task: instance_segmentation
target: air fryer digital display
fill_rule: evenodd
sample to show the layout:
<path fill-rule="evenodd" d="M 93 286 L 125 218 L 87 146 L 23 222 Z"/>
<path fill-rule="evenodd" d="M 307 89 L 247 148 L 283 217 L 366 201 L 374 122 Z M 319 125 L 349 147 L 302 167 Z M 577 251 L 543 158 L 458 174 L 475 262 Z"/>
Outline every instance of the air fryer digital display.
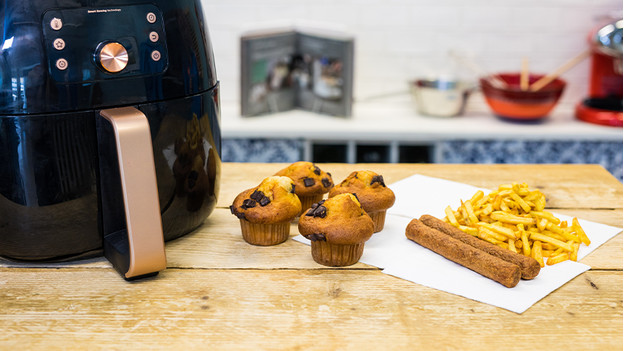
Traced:
<path fill-rule="evenodd" d="M 45 12 L 42 21 L 43 32 L 48 61 L 48 69 L 53 80 L 62 83 L 77 83 L 162 73 L 167 69 L 168 58 L 162 12 L 155 5 L 143 5 L 99 8 L 53 9 Z M 106 58 L 121 61 L 123 69 L 114 72 L 106 69 L 101 63 L 102 57 L 99 49 L 107 43 L 117 43 L 122 45 L 126 54 L 111 58 Z"/>

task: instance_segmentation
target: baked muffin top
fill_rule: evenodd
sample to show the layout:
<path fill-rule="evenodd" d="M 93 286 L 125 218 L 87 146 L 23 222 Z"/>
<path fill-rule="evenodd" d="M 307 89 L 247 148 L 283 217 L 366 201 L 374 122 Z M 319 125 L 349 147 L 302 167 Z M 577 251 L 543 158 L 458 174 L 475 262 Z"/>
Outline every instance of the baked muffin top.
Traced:
<path fill-rule="evenodd" d="M 395 196 L 392 190 L 385 186 L 383 176 L 371 171 L 363 170 L 365 171 L 354 171 L 339 184 L 332 188 L 328 195 L 330 198 L 342 193 L 351 193 L 356 195 L 364 210 L 369 213 L 384 210 L 389 208 L 395 203 Z"/>
<path fill-rule="evenodd" d="M 294 181 L 295 187 L 295 193 L 299 196 L 309 196 L 327 193 L 334 185 L 331 174 L 322 170 L 311 162 L 300 161 L 292 164 L 276 173 L 277 176 L 285 176 L 290 178 Z"/>
<path fill-rule="evenodd" d="M 246 190 L 240 193 L 235 199 L 233 203 L 230 207 L 231 212 L 239 218 L 254 223 L 268 224 L 273 223 L 279 223 L 291 220 L 301 213 L 301 203 L 298 197 L 294 192 L 294 185 L 291 178 L 279 176 L 271 176 L 263 180 L 257 187 Z"/>
<path fill-rule="evenodd" d="M 310 240 L 315 241 L 319 240 L 334 244 L 347 245 L 351 245 L 367 241 L 373 234 L 374 226 L 373 222 L 369 215 L 363 210 L 357 198 L 352 194 L 341 194 L 334 197 L 315 203 L 306 213 L 300 217 L 298 227 L 299 231 L 302 235 Z"/>

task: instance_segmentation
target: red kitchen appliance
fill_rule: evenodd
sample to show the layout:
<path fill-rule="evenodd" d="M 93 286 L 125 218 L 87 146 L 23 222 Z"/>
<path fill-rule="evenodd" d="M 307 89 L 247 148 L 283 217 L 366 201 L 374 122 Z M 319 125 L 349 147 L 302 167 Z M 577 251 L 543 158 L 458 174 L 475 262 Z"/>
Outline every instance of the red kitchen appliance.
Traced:
<path fill-rule="evenodd" d="M 576 106 L 576 118 L 588 122 L 602 125 L 623 127 L 622 100 L 623 96 L 622 57 L 622 27 L 623 23 L 621 19 L 602 26 L 590 33 L 589 40 L 592 47 L 589 96 Z"/>

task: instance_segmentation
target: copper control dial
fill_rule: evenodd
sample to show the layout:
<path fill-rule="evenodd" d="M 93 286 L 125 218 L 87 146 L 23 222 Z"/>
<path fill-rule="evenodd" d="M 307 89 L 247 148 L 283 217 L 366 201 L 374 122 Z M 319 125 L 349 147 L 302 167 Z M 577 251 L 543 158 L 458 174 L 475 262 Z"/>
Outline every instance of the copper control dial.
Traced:
<path fill-rule="evenodd" d="M 99 52 L 96 56 L 96 59 L 101 66 L 103 68 L 107 71 L 112 73 L 116 73 L 121 71 L 127 66 L 128 60 L 128 53 L 124 46 L 117 42 L 111 42 L 101 45 Z"/>

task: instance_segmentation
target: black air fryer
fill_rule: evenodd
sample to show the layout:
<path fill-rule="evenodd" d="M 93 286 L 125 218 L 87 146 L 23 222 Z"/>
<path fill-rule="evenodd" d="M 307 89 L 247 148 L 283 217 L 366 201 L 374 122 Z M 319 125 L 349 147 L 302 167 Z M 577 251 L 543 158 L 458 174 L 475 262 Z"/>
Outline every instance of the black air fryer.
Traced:
<path fill-rule="evenodd" d="M 220 117 L 218 87 L 212 51 L 199 0 L 153 0 L 141 2 L 118 0 L 0 0 L 0 189 L 0 256 L 15 260 L 58 261 L 89 257 L 104 254 L 126 280 L 153 274 L 166 267 L 164 241 L 180 237 L 198 227 L 216 206 L 220 173 Z"/>

